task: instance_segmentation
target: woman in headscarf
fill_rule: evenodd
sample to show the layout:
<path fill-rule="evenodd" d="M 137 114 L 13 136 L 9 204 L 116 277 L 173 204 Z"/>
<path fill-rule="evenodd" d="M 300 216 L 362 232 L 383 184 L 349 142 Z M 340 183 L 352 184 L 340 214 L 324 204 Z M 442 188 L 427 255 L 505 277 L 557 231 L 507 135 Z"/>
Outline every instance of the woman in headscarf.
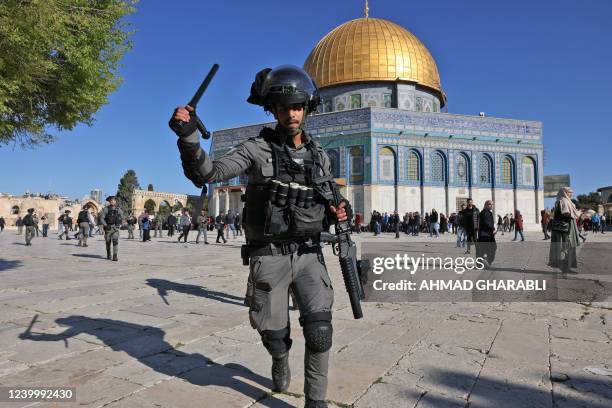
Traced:
<path fill-rule="evenodd" d="M 579 239 L 577 223 L 581 215 L 572 201 L 573 190 L 569 187 L 562 187 L 558 192 L 553 213 L 551 243 L 549 257 L 549 265 L 555 267 L 559 268 L 564 272 L 568 272 L 572 268 L 577 268 L 576 249 L 579 244 Z"/>

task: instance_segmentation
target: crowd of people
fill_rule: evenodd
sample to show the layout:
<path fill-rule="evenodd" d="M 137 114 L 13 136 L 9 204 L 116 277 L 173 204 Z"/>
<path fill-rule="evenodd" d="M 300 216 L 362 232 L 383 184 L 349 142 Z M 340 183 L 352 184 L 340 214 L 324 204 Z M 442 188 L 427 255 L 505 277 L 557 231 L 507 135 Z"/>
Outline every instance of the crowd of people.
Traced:
<path fill-rule="evenodd" d="M 75 218 L 68 209 L 58 219 L 57 239 L 78 239 L 78 246 L 87 247 L 87 238 L 104 234 L 107 242 L 107 255 L 110 260 L 110 245 L 118 241 L 119 230 L 127 230 L 129 239 L 135 239 L 134 231 L 138 227 L 139 239 L 145 242 L 151 242 L 151 229 L 154 238 L 163 237 L 163 231 L 167 231 L 166 236 L 171 237 L 178 233 L 177 242 L 187 242 L 190 231 L 198 231 L 194 243 L 199 244 L 202 237 L 204 244 L 209 244 L 208 233 L 217 230 L 216 243 L 226 243 L 230 235 L 234 238 L 243 235 L 240 213 L 220 211 L 217 216 L 208 215 L 204 209 L 197 215 L 184 207 L 178 214 L 172 213 L 165 215 L 146 210 L 136 217 L 132 212 L 125 219 L 122 214 L 112 219 L 112 226 L 108 226 L 108 209 L 117 207 L 115 197 L 109 197 L 109 205 L 95 215 L 86 204 Z M 481 212 L 474 204 L 471 198 L 458 212 L 447 215 L 433 209 L 422 216 L 419 212 L 407 212 L 401 217 L 397 211 L 384 213 L 374 210 L 368 223 L 364 223 L 362 215 L 357 212 L 352 222 L 352 228 L 355 233 L 371 232 L 376 236 L 386 233 L 394 233 L 397 239 L 402 234 L 414 236 L 425 234 L 438 239 L 443 233 L 456 235 L 456 248 L 465 248 L 465 254 L 470 254 L 472 246 L 479 242 L 487 242 L 484 257 L 490 266 L 495 256 L 495 235 L 515 232 L 512 241 L 524 241 L 523 228 L 523 217 L 520 211 L 503 215 L 493 213 L 494 203 L 490 200 L 486 201 Z M 540 211 L 540 221 L 544 240 L 551 240 L 551 265 L 560 265 L 559 259 L 563 260 L 561 267 L 566 270 L 575 265 L 575 249 L 581 241 L 586 241 L 587 231 L 604 234 L 608 227 L 607 217 L 588 209 L 578 209 L 576 201 L 571 198 L 573 193 L 570 188 L 560 189 L 554 208 Z M 26 216 L 16 219 L 17 234 L 25 234 L 26 245 L 30 246 L 34 236 L 48 237 L 50 222 L 45 215 L 39 216 L 34 209 L 28 209 Z M 558 230 L 562 220 L 567 220 L 567 216 L 572 218 L 571 229 L 565 222 L 563 231 Z M 7 222 L 0 216 L 0 232 L 4 230 Z M 112 259 L 118 258 L 115 250 Z"/>

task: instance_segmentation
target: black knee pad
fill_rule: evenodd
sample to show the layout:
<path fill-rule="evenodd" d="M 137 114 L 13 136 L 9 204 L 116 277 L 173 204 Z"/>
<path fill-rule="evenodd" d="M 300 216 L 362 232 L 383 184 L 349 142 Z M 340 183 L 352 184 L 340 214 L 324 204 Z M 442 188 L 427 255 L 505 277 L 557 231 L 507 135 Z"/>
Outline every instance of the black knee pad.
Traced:
<path fill-rule="evenodd" d="M 290 338 L 290 331 L 288 327 L 280 330 L 267 330 L 260 332 L 261 337 L 264 345 L 270 354 L 274 357 L 279 357 L 286 353 L 290 350 L 292 344 L 292 340 Z"/>
<path fill-rule="evenodd" d="M 303 332 L 305 340 L 306 346 L 310 351 L 317 352 L 324 352 L 330 349 L 332 345 L 333 328 L 331 322 L 331 312 L 318 312 L 307 315 L 300 319 L 300 323 L 303 327 Z"/>

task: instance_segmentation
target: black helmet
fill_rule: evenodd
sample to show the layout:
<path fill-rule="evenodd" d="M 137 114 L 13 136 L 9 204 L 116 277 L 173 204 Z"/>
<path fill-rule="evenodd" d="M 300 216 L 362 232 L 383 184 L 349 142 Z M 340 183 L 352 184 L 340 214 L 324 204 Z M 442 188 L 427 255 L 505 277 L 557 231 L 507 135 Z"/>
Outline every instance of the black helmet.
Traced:
<path fill-rule="evenodd" d="M 300 104 L 304 104 L 308 114 L 315 111 L 320 102 L 318 90 L 312 78 L 302 69 L 296 66 L 290 65 L 282 65 L 273 69 L 267 68 L 259 72 L 251 87 L 251 94 L 247 100 L 247 102 L 261 106 L 268 111 L 276 103 L 285 105 Z"/>

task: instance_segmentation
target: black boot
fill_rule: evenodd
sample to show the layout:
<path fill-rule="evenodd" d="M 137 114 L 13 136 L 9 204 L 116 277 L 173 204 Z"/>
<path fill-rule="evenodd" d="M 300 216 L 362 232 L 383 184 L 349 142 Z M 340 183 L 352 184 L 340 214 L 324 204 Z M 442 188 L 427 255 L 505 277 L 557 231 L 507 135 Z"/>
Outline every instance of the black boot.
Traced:
<path fill-rule="evenodd" d="M 108 246 L 106 250 L 107 254 L 107 259 L 110 260 L 111 260 L 111 252 L 109 247 Z"/>
<path fill-rule="evenodd" d="M 328 408 L 328 406 L 326 402 L 321 400 L 312 400 L 307 397 L 306 398 L 306 402 L 304 406 L 304 408 Z"/>
<path fill-rule="evenodd" d="M 117 254 L 114 254 L 112 260 L 114 261 L 118 261 L 118 259 Z"/>
<path fill-rule="evenodd" d="M 285 353 L 282 357 L 278 358 L 273 358 L 272 369 L 273 391 L 276 392 L 282 392 L 286 391 L 289 387 L 291 376 L 288 360 L 288 353 Z"/>

